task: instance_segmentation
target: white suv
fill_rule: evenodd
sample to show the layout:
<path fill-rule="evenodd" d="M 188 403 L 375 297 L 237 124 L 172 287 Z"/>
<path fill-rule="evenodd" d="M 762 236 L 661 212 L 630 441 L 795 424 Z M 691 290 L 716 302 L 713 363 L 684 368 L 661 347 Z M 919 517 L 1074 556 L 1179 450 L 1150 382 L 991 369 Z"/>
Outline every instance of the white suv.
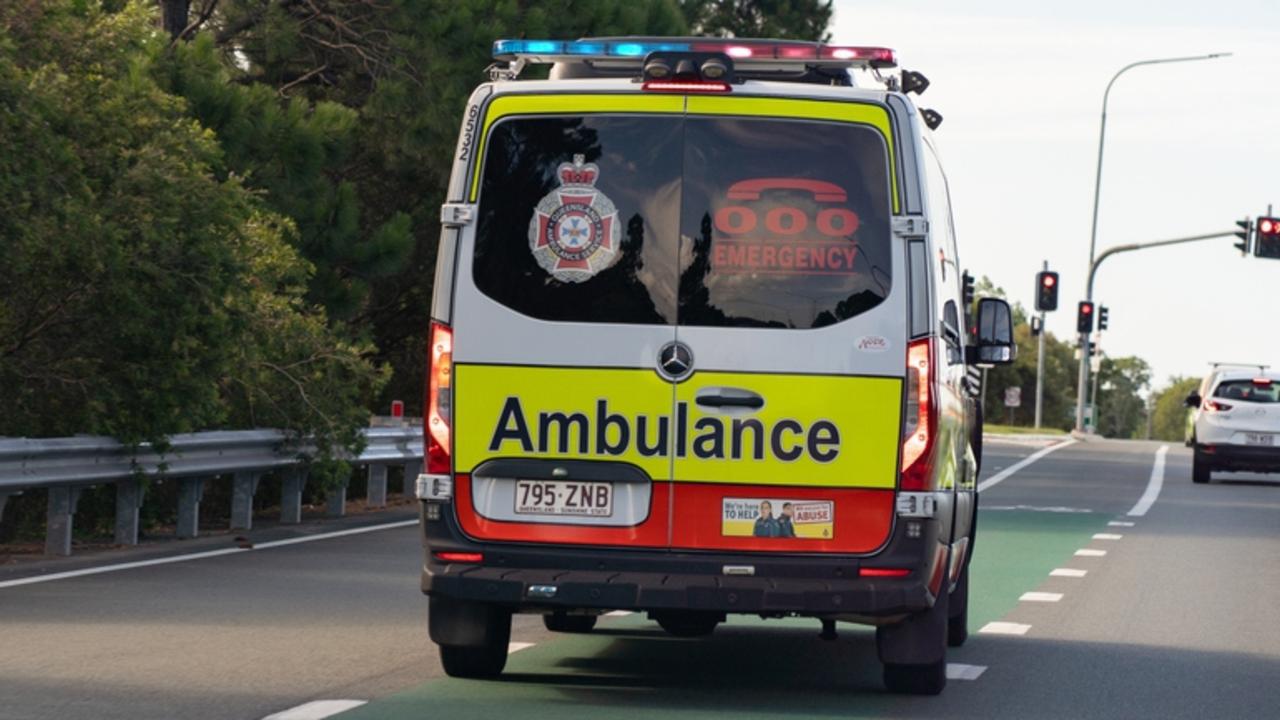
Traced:
<path fill-rule="evenodd" d="M 1217 370 L 1210 382 L 1186 398 L 1186 405 L 1196 409 L 1191 445 L 1193 449 L 1193 482 L 1208 483 L 1212 471 L 1280 472 L 1280 373 L 1255 370 L 1232 370 Z"/>

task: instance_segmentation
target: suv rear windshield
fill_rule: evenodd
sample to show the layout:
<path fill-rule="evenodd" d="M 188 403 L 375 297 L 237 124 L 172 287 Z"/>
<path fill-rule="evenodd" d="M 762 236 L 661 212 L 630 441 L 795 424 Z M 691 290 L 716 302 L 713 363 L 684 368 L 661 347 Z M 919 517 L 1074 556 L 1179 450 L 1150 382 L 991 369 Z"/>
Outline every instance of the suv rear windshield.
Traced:
<path fill-rule="evenodd" d="M 1280 402 L 1280 386 L 1274 382 L 1264 383 L 1256 383 L 1250 379 L 1245 380 L 1230 380 L 1221 382 L 1214 391 L 1214 397 L 1259 403 L 1271 403 Z"/>
<path fill-rule="evenodd" d="M 650 115 L 521 118 L 498 123 L 491 133 L 482 179 L 473 272 L 479 290 L 518 312 L 542 319 L 560 321 L 808 328 L 833 324 L 873 308 L 888 295 L 891 281 L 888 158 L 884 138 L 871 127 L 852 124 L 749 118 Z"/>

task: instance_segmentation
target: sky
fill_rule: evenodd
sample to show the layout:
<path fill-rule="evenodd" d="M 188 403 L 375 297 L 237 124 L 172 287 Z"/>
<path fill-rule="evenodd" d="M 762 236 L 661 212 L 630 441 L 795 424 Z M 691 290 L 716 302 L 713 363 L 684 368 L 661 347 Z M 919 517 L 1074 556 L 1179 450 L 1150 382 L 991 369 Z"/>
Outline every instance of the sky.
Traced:
<path fill-rule="evenodd" d="M 1035 276 L 1045 261 L 1062 276 L 1058 311 L 1049 313 L 1045 324 L 1053 335 L 1074 341 L 1076 303 L 1084 298 L 1102 97 L 1108 81 L 1123 65 L 1140 60 L 1232 51 L 1230 58 L 1134 68 L 1117 80 L 1109 99 L 1096 248 L 1235 230 L 1235 220 L 1265 214 L 1270 202 L 1280 216 L 1280 3 L 1245 1 L 1133 3 L 1123 0 L 1041 4 L 1003 0 L 865 2 L 836 0 L 833 43 L 894 47 L 903 67 L 924 73 L 932 84 L 916 103 L 939 111 L 945 119 L 935 135 L 948 176 L 962 266 L 1003 288 L 1011 300 L 1033 307 Z M 1112 256 L 1098 268 L 1093 299 L 1109 308 L 1110 324 L 1100 343 L 1109 356 L 1137 355 L 1152 365 L 1155 390 L 1175 375 L 1204 376 L 1211 361 L 1280 363 L 1280 260 L 1241 257 L 1232 237 Z"/>

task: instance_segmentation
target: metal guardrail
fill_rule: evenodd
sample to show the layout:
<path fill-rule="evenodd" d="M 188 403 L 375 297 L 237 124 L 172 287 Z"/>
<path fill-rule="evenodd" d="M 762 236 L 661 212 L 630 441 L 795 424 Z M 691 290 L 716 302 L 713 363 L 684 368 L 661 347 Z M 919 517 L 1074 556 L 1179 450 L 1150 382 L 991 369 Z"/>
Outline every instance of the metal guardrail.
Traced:
<path fill-rule="evenodd" d="M 0 438 L 0 512 L 10 496 L 35 487 L 49 489 L 46 554 L 70 555 L 72 522 L 78 497 L 85 487 L 113 483 L 117 492 L 115 535 L 116 544 L 137 544 L 139 512 L 144 492 L 140 477 L 179 481 L 178 538 L 193 538 L 199 535 L 199 507 L 205 480 L 230 475 L 233 483 L 231 529 L 251 529 L 254 497 L 262 474 L 283 469 L 281 523 L 301 522 L 301 498 L 308 474 L 301 457 L 310 448 L 290 442 L 284 433 L 274 430 L 200 432 L 172 436 L 164 453 L 145 443 L 134 451 L 113 439 L 93 436 L 42 439 Z M 364 431 L 367 445 L 362 453 L 349 461 L 368 468 L 368 503 L 379 508 L 386 505 L 388 466 L 404 466 L 404 493 L 411 493 L 423 459 L 423 435 L 421 423 L 406 423 L 399 427 L 373 427 Z M 328 515 L 341 516 L 345 510 L 346 486 L 328 494 Z"/>

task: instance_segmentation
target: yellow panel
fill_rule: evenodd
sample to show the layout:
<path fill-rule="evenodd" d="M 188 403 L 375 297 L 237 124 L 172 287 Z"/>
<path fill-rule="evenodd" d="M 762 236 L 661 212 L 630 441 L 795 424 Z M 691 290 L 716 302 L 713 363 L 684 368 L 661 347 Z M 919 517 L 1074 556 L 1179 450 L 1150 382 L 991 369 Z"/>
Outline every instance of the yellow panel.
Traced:
<path fill-rule="evenodd" d="M 901 380 L 890 378 L 808 375 L 700 372 L 677 386 L 677 402 L 688 407 L 688 449 L 675 460 L 674 476 L 679 481 L 806 486 L 879 488 L 895 488 L 900 439 Z M 705 412 L 694 401 L 698 389 L 724 387 L 750 390 L 765 399 L 764 408 L 735 420 L 723 414 Z M 765 448 L 756 448 L 757 431 L 748 425 L 747 419 L 758 421 L 763 431 Z M 718 455 L 706 452 L 717 448 L 716 433 L 723 433 Z"/>
<path fill-rule="evenodd" d="M 680 113 L 684 112 L 685 102 L 684 96 L 663 94 L 644 95 L 640 94 L 615 95 L 601 94 L 517 94 L 499 96 L 489 103 L 478 148 L 474 157 L 478 159 L 473 175 L 470 196 L 471 201 L 475 202 L 478 196 L 481 169 L 489 130 L 494 123 L 504 117 L 514 115 L 578 115 L 590 113 Z"/>
<path fill-rule="evenodd" d="M 512 457 L 611 460 L 636 464 L 657 480 L 668 479 L 673 455 L 676 481 L 832 487 L 894 488 L 899 448 L 901 380 L 892 378 L 734 373 L 699 373 L 676 387 L 674 413 L 672 386 L 647 369 L 552 368 L 458 364 L 455 368 L 454 444 L 456 470 L 467 473 L 489 458 Z M 765 398 L 765 406 L 757 412 L 736 416 L 704 412 L 693 400 L 698 389 L 724 386 L 752 390 Z M 642 425 L 645 449 L 639 445 Z"/>
<path fill-rule="evenodd" d="M 899 207 L 896 167 L 891 120 L 887 109 L 878 105 L 856 102 L 823 101 L 781 98 L 712 96 L 689 96 L 687 112 L 691 114 L 777 117 L 861 123 L 875 127 L 882 135 L 888 150 L 890 165 L 890 183 L 893 211 L 898 213 Z"/>

